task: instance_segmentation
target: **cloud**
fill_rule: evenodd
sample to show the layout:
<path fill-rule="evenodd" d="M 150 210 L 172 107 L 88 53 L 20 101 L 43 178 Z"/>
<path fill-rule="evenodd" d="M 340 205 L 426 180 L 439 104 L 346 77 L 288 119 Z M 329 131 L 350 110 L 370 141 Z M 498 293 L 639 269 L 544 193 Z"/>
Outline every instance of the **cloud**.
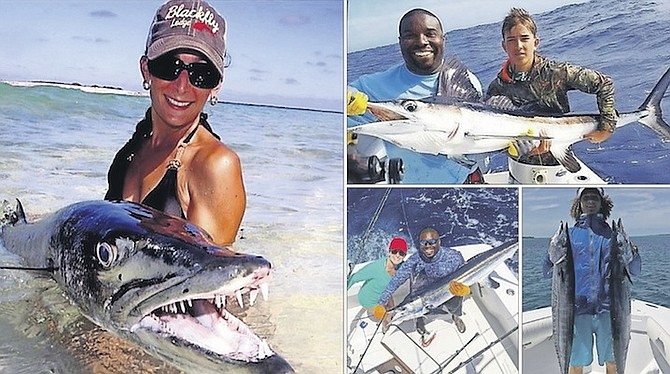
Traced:
<path fill-rule="evenodd" d="M 117 14 L 107 10 L 97 10 L 99 11 L 94 11 L 89 13 L 90 17 L 103 18 L 113 18 L 117 17 Z"/>
<path fill-rule="evenodd" d="M 288 15 L 286 16 L 285 16 L 280 19 L 280 23 L 288 25 L 302 25 L 310 23 L 310 18 L 302 15 Z"/>
<path fill-rule="evenodd" d="M 322 61 L 317 61 L 319 62 L 307 62 L 306 64 L 311 66 L 324 67 L 328 65 L 326 63 Z"/>
<path fill-rule="evenodd" d="M 286 78 L 284 81 L 285 84 L 290 85 L 299 85 L 299 81 L 293 78 Z"/>
<path fill-rule="evenodd" d="M 94 38 L 78 36 L 73 36 L 72 39 L 76 41 L 91 43 L 102 44 L 106 44 L 110 43 L 110 40 L 98 37 Z"/>
<path fill-rule="evenodd" d="M 263 70 L 255 68 L 252 68 L 248 70 L 248 71 L 253 74 L 265 74 L 268 72 L 265 70 Z"/>

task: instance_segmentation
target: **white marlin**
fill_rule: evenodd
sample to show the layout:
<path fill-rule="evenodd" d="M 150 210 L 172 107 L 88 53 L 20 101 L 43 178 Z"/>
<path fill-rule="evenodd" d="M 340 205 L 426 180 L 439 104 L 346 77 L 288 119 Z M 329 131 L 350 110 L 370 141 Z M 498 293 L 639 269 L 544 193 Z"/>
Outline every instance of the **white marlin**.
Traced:
<path fill-rule="evenodd" d="M 414 319 L 423 315 L 439 307 L 454 296 L 449 290 L 449 286 L 452 281 L 456 281 L 464 284 L 470 286 L 478 282 L 484 281 L 493 272 L 495 268 L 502 264 L 518 250 L 518 242 L 507 243 L 478 254 L 470 259 L 453 273 L 452 275 L 430 285 L 417 293 L 408 295 L 408 297 L 394 309 L 392 322 L 398 324 L 404 321 Z"/>
<path fill-rule="evenodd" d="M 424 100 L 402 100 L 387 102 L 368 102 L 368 109 L 379 121 L 353 127 L 348 129 L 354 133 L 377 137 L 396 145 L 416 152 L 436 155 L 440 154 L 455 157 L 462 155 L 490 152 L 506 148 L 512 139 L 551 140 L 551 153 L 569 172 L 578 172 L 581 167 L 570 150 L 572 144 L 583 139 L 584 135 L 596 130 L 599 122 L 599 115 L 565 115 L 553 116 L 527 113 L 510 108 L 509 101 L 504 105 L 492 105 L 481 103 L 451 101 L 439 97 L 434 99 Z M 668 69 L 639 108 L 635 111 L 620 114 L 616 127 L 638 122 L 649 127 L 666 140 L 670 140 L 670 126 L 663 120 L 660 103 L 670 82 L 670 69 Z"/>

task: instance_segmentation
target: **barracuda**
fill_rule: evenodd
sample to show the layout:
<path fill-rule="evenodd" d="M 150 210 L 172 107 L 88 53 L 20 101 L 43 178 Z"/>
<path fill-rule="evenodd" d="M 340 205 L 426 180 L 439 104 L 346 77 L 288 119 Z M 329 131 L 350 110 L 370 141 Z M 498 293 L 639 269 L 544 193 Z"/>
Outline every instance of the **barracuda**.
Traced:
<path fill-rule="evenodd" d="M 546 139 L 551 140 L 551 153 L 569 172 L 578 172 L 581 168 L 571 151 L 571 145 L 583 139 L 584 135 L 596 129 L 599 122 L 599 115 L 566 115 L 558 116 L 536 115 L 510 109 L 509 101 L 504 105 L 496 105 L 451 101 L 439 97 L 431 101 L 403 100 L 388 102 L 368 102 L 368 109 L 379 121 L 353 127 L 348 129 L 354 133 L 377 137 L 396 145 L 416 152 L 436 155 L 441 154 L 456 158 L 462 155 L 490 152 L 508 148 L 510 140 L 521 139 L 541 140 Z M 639 108 L 635 111 L 620 114 L 616 127 L 637 122 L 649 127 L 666 140 L 670 140 L 670 126 L 663 120 L 660 103 L 670 82 L 670 69 L 668 69 Z"/>
<path fill-rule="evenodd" d="M 260 256 L 241 254 L 214 245 L 206 232 L 186 221 L 138 204 L 126 202 L 90 201 L 70 205 L 35 223 L 27 223 L 19 200 L 15 206 L 4 203 L 4 214 L 0 215 L 0 238 L 4 246 L 24 259 L 27 267 L 44 269 L 49 272 L 68 297 L 88 319 L 105 329 L 137 344 L 150 353 L 161 358 L 183 370 L 191 372 L 216 372 L 229 371 L 232 364 L 247 372 L 276 373 L 293 372 L 291 366 L 240 320 L 225 309 L 226 303 L 233 302 L 254 304 L 259 292 L 266 300 L 271 264 Z"/>
<path fill-rule="evenodd" d="M 573 340 L 574 329 L 575 279 L 574 264 L 568 231 L 568 224 L 561 222 L 559 229 L 551 238 L 548 250 L 549 258 L 553 264 L 552 285 L 552 297 L 551 301 L 553 337 L 561 374 L 568 374 Z"/>
<path fill-rule="evenodd" d="M 449 286 L 452 281 L 456 281 L 469 286 L 485 280 L 493 271 L 497 267 L 502 264 L 516 252 L 518 248 L 518 242 L 504 244 L 481 253 L 471 258 L 455 272 L 450 277 L 446 277 L 415 294 L 411 294 L 393 310 L 393 315 L 392 322 L 398 324 L 421 316 L 439 307 L 454 296 L 449 290 Z"/>

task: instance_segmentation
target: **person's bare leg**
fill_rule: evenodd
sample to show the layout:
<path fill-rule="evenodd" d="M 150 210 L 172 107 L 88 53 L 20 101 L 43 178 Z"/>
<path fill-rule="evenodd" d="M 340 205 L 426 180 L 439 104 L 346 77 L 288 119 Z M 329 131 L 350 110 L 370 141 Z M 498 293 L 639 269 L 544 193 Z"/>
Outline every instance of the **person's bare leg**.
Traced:
<path fill-rule="evenodd" d="M 578 366 L 574 367 L 572 365 L 569 369 L 569 374 L 582 374 L 583 372 L 583 368 L 582 366 Z"/>
<path fill-rule="evenodd" d="M 612 361 L 609 361 L 605 363 L 606 369 L 606 374 L 616 374 L 616 362 Z"/>

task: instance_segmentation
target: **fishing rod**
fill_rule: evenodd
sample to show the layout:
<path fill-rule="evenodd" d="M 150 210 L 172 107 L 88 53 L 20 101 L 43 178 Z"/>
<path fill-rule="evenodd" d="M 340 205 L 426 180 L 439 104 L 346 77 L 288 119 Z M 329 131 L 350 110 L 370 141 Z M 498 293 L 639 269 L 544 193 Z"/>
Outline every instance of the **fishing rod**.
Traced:
<path fill-rule="evenodd" d="M 450 364 L 469 344 L 473 342 L 475 338 L 476 338 L 481 334 L 477 331 L 468 342 L 467 342 L 446 360 L 444 362 L 439 368 L 439 372 L 442 372 L 443 368 L 447 368 L 445 367 Z"/>
<path fill-rule="evenodd" d="M 452 374 L 461 368 L 466 365 L 479 356 L 491 348 L 496 344 L 500 342 L 506 338 L 514 332 L 518 330 L 518 326 L 517 325 L 498 339 L 490 343 L 490 344 L 474 354 L 466 360 L 462 362 L 455 368 L 448 372 L 447 374 Z"/>
<path fill-rule="evenodd" d="M 376 210 L 373 215 L 371 220 L 366 229 L 359 245 L 359 249 L 355 261 L 349 265 L 349 271 L 347 277 L 348 280 L 351 276 L 353 271 L 354 266 L 359 262 L 365 244 L 371 232 L 373 227 L 376 223 L 389 195 L 391 191 L 391 188 L 387 188 Z"/>
<path fill-rule="evenodd" d="M 381 319 L 377 324 L 377 326 L 373 334 L 372 333 L 372 337 L 368 342 L 365 349 L 361 355 L 359 360 L 352 373 L 356 373 L 361 365 L 362 361 L 366 354 L 373 340 L 374 340 L 374 336 L 376 335 L 386 316 L 386 312 L 385 312 Z"/>

